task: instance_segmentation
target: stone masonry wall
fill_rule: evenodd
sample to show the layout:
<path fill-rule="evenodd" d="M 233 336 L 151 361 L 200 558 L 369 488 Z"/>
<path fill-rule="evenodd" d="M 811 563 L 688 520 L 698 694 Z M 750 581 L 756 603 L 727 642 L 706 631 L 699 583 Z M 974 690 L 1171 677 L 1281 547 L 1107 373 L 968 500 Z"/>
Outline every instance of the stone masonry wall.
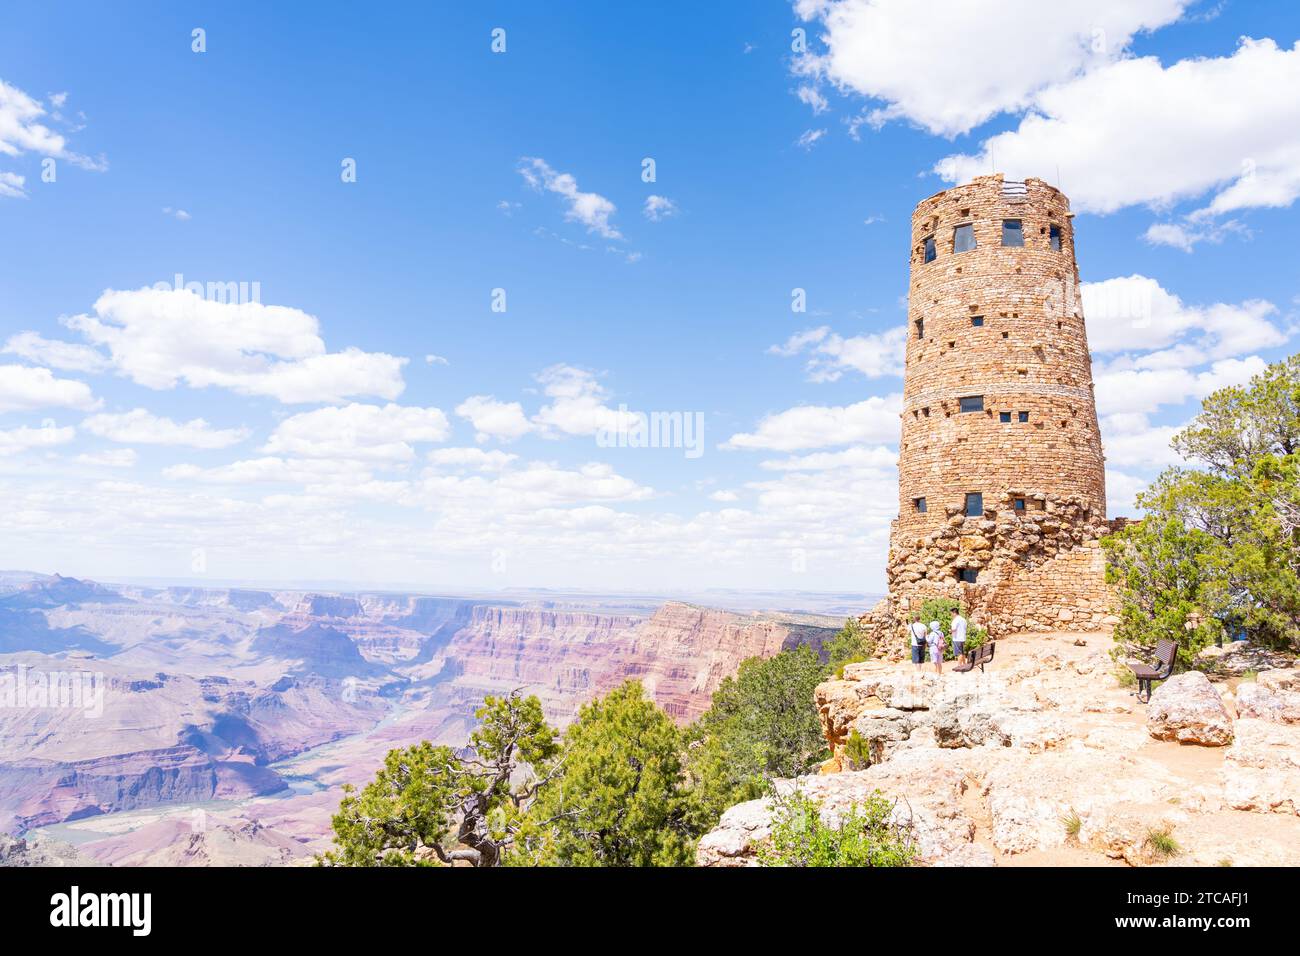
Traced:
<path fill-rule="evenodd" d="M 891 529 L 888 610 L 896 629 L 927 596 L 957 597 L 996 636 L 1007 631 L 1097 627 L 1107 619 L 1110 602 L 1098 540 L 1112 528 L 1105 515 L 1104 461 L 1094 401 L 1091 363 L 1079 293 L 1072 216 L 1066 196 L 1040 180 L 1012 183 L 995 174 L 938 194 L 919 203 L 913 216 L 909 319 L 899 457 L 899 516 Z M 1003 245 L 1005 220 L 1019 221 L 1024 245 Z M 975 246 L 958 251 L 958 227 L 968 227 Z M 982 510 L 968 515 L 968 494 L 982 495 Z"/>

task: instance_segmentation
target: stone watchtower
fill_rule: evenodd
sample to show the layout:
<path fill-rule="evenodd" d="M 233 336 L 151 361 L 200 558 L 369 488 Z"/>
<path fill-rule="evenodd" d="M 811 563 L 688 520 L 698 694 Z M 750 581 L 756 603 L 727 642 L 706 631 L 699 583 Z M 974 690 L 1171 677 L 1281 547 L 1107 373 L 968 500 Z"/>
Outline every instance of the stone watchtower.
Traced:
<path fill-rule="evenodd" d="M 1068 198 L 1038 178 L 1015 183 L 995 174 L 934 195 L 918 204 L 912 218 L 908 325 L 899 465 L 899 516 L 892 528 L 888 572 L 891 616 L 902 622 L 929 596 L 961 598 L 976 619 L 997 631 L 1095 626 L 1107 616 L 1109 603 L 1098 539 L 1106 531 L 1104 466 L 1075 255 L 1075 238 Z"/>

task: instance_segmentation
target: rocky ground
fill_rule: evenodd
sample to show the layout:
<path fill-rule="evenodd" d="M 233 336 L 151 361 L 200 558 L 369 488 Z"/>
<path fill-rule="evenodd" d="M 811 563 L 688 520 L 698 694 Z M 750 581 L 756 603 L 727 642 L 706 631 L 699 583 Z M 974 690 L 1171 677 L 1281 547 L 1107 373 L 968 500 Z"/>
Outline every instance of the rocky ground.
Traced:
<path fill-rule="evenodd" d="M 1178 675 L 1158 688 L 1147 706 L 1117 680 L 1109 633 L 1054 633 L 1009 637 L 998 642 L 996 658 L 986 672 L 917 675 L 910 664 L 878 661 L 848 666 L 843 678 L 820 685 L 815 695 L 833 757 L 818 775 L 778 783 L 778 793 L 798 787 L 821 802 L 826 820 L 878 790 L 895 802 L 895 818 L 912 823 L 922 863 L 937 865 L 1300 865 L 1300 669 L 1276 655 L 1262 661 L 1272 667 L 1254 672 L 1236 649 L 1206 658 L 1215 678 L 1196 671 Z M 754 866 L 756 845 L 770 834 L 771 800 L 756 800 L 731 808 L 699 845 L 698 862 L 706 866 Z M 844 748 L 855 730 L 872 758 L 867 769 L 852 768 Z M 1172 856 L 1159 851 L 1151 837 L 1168 833 L 1178 848 Z"/>

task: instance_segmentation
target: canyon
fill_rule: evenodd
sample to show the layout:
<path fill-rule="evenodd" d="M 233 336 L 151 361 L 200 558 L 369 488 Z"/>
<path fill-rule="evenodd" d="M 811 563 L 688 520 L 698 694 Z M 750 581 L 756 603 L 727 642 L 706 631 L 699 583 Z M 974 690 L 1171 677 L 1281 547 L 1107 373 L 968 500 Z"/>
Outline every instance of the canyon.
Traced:
<path fill-rule="evenodd" d="M 770 656 L 802 642 L 817 647 L 841 626 L 843 615 L 705 607 L 680 601 L 575 595 L 451 596 L 378 592 L 334 593 L 280 589 L 168 587 L 102 583 L 21 572 L 0 572 L 0 831 L 35 846 L 69 843 L 81 857 L 109 865 L 285 865 L 308 862 L 329 845 L 330 823 L 344 784 L 364 784 L 389 749 L 425 740 L 464 745 L 485 696 L 520 690 L 539 696 L 548 721 L 563 728 L 583 703 L 634 677 L 672 718 L 685 724 L 707 710 L 713 690 L 749 656 Z M 82 675 L 98 680 L 100 701 L 58 699 Z"/>

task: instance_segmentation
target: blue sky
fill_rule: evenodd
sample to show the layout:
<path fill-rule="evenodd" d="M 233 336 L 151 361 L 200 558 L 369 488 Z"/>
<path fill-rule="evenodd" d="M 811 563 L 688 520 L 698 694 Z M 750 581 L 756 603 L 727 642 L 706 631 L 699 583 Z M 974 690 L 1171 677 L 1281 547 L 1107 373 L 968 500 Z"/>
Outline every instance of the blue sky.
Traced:
<path fill-rule="evenodd" d="M 882 589 L 888 523 L 896 511 L 897 400 L 910 210 L 918 200 L 990 166 L 1059 183 L 1072 198 L 1114 513 L 1131 513 L 1133 494 L 1172 459 L 1166 440 L 1211 388 L 1239 381 L 1295 348 L 1300 167 L 1300 17 L 1289 4 L 1160 1 L 995 5 L 854 0 L 788 3 L 355 5 L 58 4 L 11 4 L 0 46 L 0 566 L 92 576 L 337 582 L 437 590 L 477 587 Z M 603 448 L 595 435 L 621 408 L 701 416 L 700 448 Z M 258 284 L 260 302 L 246 307 L 153 288 L 181 274 L 187 281 Z M 806 290 L 807 311 L 791 311 L 793 289 Z M 356 160 L 356 182 L 341 181 L 344 160 Z M 205 30 L 206 52 L 192 51 L 194 28 Z"/>

